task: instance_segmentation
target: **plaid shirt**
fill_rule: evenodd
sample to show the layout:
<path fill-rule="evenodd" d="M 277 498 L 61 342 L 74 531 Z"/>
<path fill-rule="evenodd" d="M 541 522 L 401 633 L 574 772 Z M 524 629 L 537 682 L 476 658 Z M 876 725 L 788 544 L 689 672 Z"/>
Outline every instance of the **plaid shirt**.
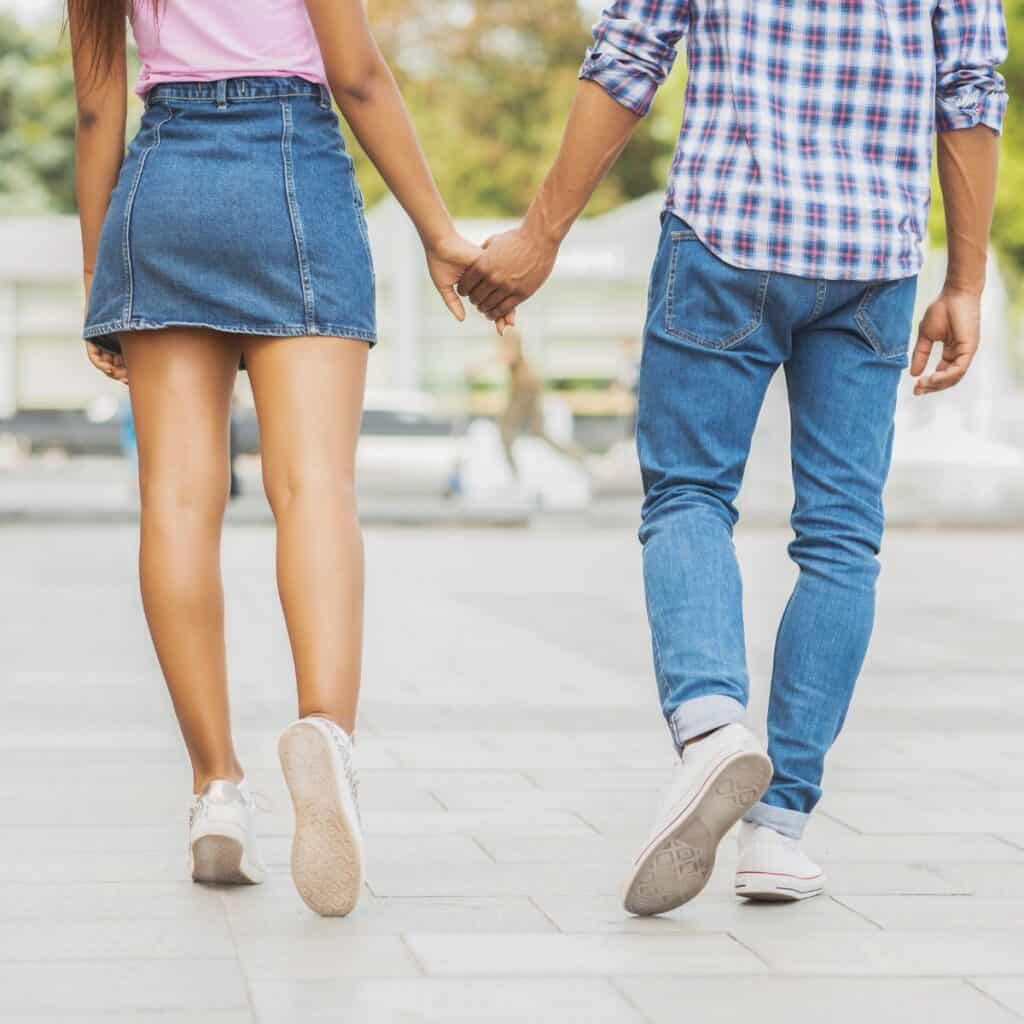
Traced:
<path fill-rule="evenodd" d="M 673 67 L 677 44 L 686 35 L 689 74 L 683 123 L 670 176 L 666 207 L 686 221 L 715 253 L 733 265 L 815 278 L 873 281 L 908 277 L 920 270 L 929 204 L 932 133 L 985 125 L 1000 132 L 1006 105 L 1005 82 L 995 69 L 1007 54 L 1005 21 L 1000 0 L 614 0 L 601 17 L 581 73 L 641 117 Z"/>

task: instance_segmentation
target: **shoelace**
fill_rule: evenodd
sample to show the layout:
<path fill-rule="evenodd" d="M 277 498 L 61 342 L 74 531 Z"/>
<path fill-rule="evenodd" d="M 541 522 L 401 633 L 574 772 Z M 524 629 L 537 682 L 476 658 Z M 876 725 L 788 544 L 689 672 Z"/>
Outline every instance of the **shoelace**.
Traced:
<path fill-rule="evenodd" d="M 327 727 L 336 748 L 341 758 L 347 781 L 351 789 L 360 826 L 362 826 L 361 812 L 359 800 L 359 777 L 355 764 L 353 751 L 354 740 L 346 734 L 332 722 L 328 722 Z"/>
<path fill-rule="evenodd" d="M 206 798 L 203 796 L 198 796 L 194 801 L 189 811 L 188 822 L 190 831 L 194 826 L 196 821 L 206 814 L 208 807 Z"/>

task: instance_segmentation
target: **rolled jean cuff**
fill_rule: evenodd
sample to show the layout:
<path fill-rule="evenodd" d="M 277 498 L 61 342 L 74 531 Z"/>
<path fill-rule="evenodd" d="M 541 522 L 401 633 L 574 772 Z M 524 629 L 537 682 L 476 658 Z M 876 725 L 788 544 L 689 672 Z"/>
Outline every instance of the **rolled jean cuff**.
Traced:
<path fill-rule="evenodd" d="M 742 821 L 770 828 L 779 833 L 790 838 L 799 840 L 802 836 L 809 818 L 807 813 L 785 808 L 776 807 L 759 801 L 744 817 Z"/>
<path fill-rule="evenodd" d="M 710 694 L 687 701 L 679 706 L 667 719 L 676 747 L 681 750 L 684 744 L 692 739 L 727 725 L 742 721 L 746 715 L 746 707 L 734 698 L 720 694 Z"/>

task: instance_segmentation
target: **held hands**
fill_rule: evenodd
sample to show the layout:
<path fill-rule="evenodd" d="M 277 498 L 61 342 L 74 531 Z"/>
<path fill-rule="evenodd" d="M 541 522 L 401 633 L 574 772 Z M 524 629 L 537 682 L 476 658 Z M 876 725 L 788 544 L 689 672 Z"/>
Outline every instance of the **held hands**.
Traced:
<path fill-rule="evenodd" d="M 105 350 L 91 342 L 86 342 L 87 355 L 91 363 L 99 370 L 110 378 L 127 385 L 128 381 L 127 367 L 123 355 L 116 355 Z M 91 271 L 84 271 L 84 282 L 86 314 L 92 285 L 93 275 Z"/>
<path fill-rule="evenodd" d="M 484 252 L 462 277 L 459 283 L 459 293 L 467 298 L 489 319 L 499 322 L 513 314 L 517 306 L 531 297 L 546 281 L 553 270 L 558 253 L 558 244 L 533 234 L 524 226 L 491 238 L 484 245 Z"/>
<path fill-rule="evenodd" d="M 428 267 L 432 281 L 452 314 L 460 323 L 466 319 L 465 307 L 456 290 L 456 286 L 469 267 L 474 264 L 483 253 L 482 249 L 454 232 L 427 246 L 426 253 Z M 514 324 L 514 312 L 507 317 L 494 318 L 499 333 L 503 333 L 505 328 Z"/>
<path fill-rule="evenodd" d="M 925 312 L 919 327 L 917 343 L 913 354 L 910 372 L 917 380 L 914 390 L 916 397 L 936 393 L 957 385 L 966 374 L 977 352 L 980 342 L 980 294 L 957 289 L 947 285 Z M 942 344 L 942 356 L 934 372 L 922 377 L 935 344 Z"/>

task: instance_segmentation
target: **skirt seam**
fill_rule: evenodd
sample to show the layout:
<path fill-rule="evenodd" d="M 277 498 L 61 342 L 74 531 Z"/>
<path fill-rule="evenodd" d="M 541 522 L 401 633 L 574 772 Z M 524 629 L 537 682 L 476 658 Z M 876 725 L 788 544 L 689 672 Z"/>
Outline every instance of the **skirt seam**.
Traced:
<path fill-rule="evenodd" d="M 314 293 L 306 255 L 305 236 L 297 199 L 292 151 L 293 119 L 290 103 L 282 102 L 282 136 L 281 143 L 286 195 L 293 236 L 294 237 L 307 326 L 312 326 L 316 318 Z"/>
<path fill-rule="evenodd" d="M 131 251 L 131 227 L 135 201 L 149 157 L 160 145 L 162 128 L 176 115 L 172 109 L 163 121 L 158 122 L 154 129 L 154 140 L 151 146 L 147 147 L 140 156 L 139 166 L 136 172 L 126 203 L 122 245 L 122 258 L 127 287 L 123 312 L 124 319 L 130 320 L 133 314 L 134 300 L 134 268 Z"/>

